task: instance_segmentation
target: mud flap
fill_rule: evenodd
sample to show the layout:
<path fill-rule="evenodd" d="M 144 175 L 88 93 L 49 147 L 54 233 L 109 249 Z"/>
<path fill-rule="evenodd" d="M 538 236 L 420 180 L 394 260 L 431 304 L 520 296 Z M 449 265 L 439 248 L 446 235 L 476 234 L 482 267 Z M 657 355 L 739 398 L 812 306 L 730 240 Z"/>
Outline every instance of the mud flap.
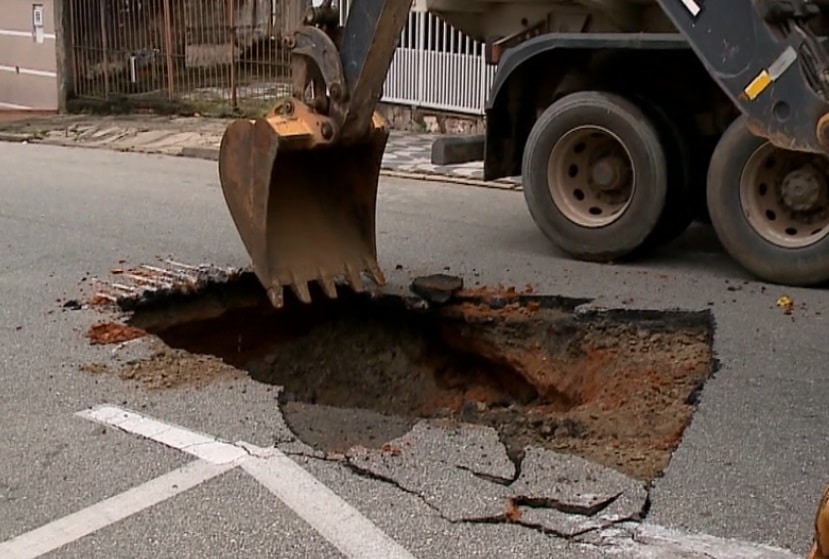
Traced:
<path fill-rule="evenodd" d="M 368 272 L 378 285 L 386 282 L 377 262 L 375 220 L 377 191 L 383 153 L 389 136 L 388 127 L 377 117 L 368 136 L 361 141 L 343 144 L 314 141 L 318 134 L 311 123 L 299 118 L 271 114 L 264 118 L 235 121 L 226 130 L 220 147 L 219 174 L 224 197 L 242 241 L 252 260 L 253 269 L 275 307 L 283 307 L 283 287 L 288 285 L 302 302 L 311 302 L 309 282 L 316 281 L 328 297 L 337 297 L 336 280 L 344 277 L 354 291 L 364 290 L 360 272 Z"/>

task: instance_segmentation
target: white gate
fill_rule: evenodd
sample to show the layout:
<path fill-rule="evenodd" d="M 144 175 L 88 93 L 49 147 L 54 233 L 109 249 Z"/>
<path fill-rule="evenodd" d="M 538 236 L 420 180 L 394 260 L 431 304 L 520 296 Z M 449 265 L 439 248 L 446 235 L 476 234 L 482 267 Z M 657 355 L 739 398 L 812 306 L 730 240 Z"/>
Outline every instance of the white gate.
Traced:
<path fill-rule="evenodd" d="M 483 115 L 489 91 L 497 68 L 485 62 L 483 43 L 477 42 L 432 14 L 412 10 L 391 64 L 381 100 L 387 103 L 405 105 L 414 108 L 426 108 L 475 115 Z M 344 2 L 346 8 L 341 13 L 346 13 L 349 2 Z"/>

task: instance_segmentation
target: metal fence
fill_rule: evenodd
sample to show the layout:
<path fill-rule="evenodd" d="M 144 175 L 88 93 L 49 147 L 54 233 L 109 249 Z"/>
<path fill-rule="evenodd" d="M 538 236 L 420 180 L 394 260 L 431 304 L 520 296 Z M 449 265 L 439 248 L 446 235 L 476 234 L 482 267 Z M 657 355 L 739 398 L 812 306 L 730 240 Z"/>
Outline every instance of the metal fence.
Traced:
<path fill-rule="evenodd" d="M 288 93 L 290 77 L 287 53 L 282 44 L 282 37 L 298 25 L 304 12 L 305 3 L 301 0 L 69 0 L 70 38 L 72 49 L 73 84 L 76 97 L 109 100 L 123 98 L 134 100 L 185 102 L 207 113 L 231 107 L 254 111 L 268 106 L 274 98 Z"/>
<path fill-rule="evenodd" d="M 485 61 L 484 44 L 472 39 L 434 14 L 413 10 L 403 31 L 385 83 L 382 101 L 388 103 L 475 115 L 483 115 L 489 91 L 495 76 L 496 68 Z M 345 23 L 351 0 L 342 0 L 341 24 Z"/>
<path fill-rule="evenodd" d="M 275 98 L 290 94 L 290 63 L 282 39 L 300 25 L 308 0 L 69 0 L 72 81 L 75 97 L 83 99 L 186 103 L 197 111 L 208 114 L 234 109 L 254 113 L 270 108 Z M 472 40 L 431 14 L 412 12 L 389 71 L 382 100 L 389 103 L 481 115 L 495 69 L 485 64 L 482 44 Z"/>
<path fill-rule="evenodd" d="M 478 115 L 483 114 L 488 93 L 495 75 L 495 67 L 485 63 L 484 45 L 470 38 L 433 14 L 413 12 L 403 33 L 385 84 L 383 100 L 390 103 L 409 105 L 416 108 L 426 108 Z"/>

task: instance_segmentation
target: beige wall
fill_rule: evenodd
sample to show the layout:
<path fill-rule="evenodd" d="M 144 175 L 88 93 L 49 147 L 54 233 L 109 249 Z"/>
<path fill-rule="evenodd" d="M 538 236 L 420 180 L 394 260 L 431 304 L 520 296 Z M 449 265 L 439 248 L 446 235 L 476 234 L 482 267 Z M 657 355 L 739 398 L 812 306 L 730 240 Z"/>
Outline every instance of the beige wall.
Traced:
<path fill-rule="evenodd" d="M 46 110 L 58 110 L 58 90 L 54 11 L 53 0 L 0 0 L 1 7 L 0 12 L 0 109 L 7 108 Z M 44 11 L 43 43 L 38 43 L 35 39 L 32 20 L 32 9 L 34 4 L 42 4 Z"/>

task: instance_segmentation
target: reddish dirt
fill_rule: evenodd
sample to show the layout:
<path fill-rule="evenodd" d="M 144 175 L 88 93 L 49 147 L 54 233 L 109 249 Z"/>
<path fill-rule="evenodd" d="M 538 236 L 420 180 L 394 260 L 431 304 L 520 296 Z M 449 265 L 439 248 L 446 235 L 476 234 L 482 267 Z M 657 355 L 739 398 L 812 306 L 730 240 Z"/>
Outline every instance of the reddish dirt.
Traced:
<path fill-rule="evenodd" d="M 466 319 L 472 320 L 479 319 L 521 319 L 532 315 L 541 308 L 540 303 L 533 301 L 522 304 L 516 300 L 508 304 L 495 308 L 483 303 L 475 302 L 464 302 L 450 308 L 450 312 L 456 316 L 460 316 Z"/>
<path fill-rule="evenodd" d="M 89 306 L 93 307 L 97 307 L 112 306 L 116 303 L 110 299 L 110 298 L 100 294 L 97 294 L 89 298 L 87 302 Z"/>
<path fill-rule="evenodd" d="M 147 335 L 146 331 L 134 327 L 112 322 L 102 322 L 91 325 L 86 334 L 92 345 L 99 345 L 114 344 L 129 341 L 143 337 Z"/>
<path fill-rule="evenodd" d="M 507 505 L 505 512 L 505 518 L 507 521 L 512 523 L 520 521 L 522 515 L 519 507 L 513 499 L 509 499 Z"/>
<path fill-rule="evenodd" d="M 220 378 L 237 379 L 244 375 L 239 370 L 226 364 L 219 359 L 207 356 L 194 355 L 187 352 L 174 350 L 164 347 L 148 358 L 131 362 L 117 370 L 106 364 L 94 362 L 81 365 L 80 370 L 90 375 L 113 374 L 122 380 L 134 382 L 148 390 L 162 390 L 183 387 L 203 387 Z"/>
<path fill-rule="evenodd" d="M 483 301 L 489 301 L 493 299 L 516 299 L 522 294 L 513 286 L 504 286 L 500 284 L 495 286 L 482 285 L 470 288 L 465 288 L 457 292 L 457 296 L 463 298 L 471 298 Z M 528 285 L 529 291 L 524 290 L 529 294 L 531 291 L 531 286 Z"/>

